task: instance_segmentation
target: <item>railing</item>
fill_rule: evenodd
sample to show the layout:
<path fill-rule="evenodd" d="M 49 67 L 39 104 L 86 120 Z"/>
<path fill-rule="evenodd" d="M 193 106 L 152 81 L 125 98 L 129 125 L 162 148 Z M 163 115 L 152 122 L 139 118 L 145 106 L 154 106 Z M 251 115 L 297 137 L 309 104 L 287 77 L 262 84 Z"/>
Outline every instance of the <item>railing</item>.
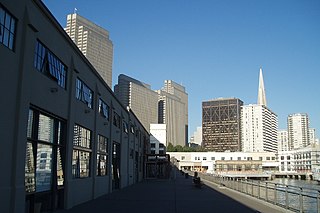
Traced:
<path fill-rule="evenodd" d="M 320 213 L 320 191 L 314 189 L 285 185 L 266 181 L 246 180 L 238 178 L 199 173 L 199 176 L 204 180 L 210 181 L 220 185 L 240 192 L 265 201 L 284 208 L 296 212 Z"/>

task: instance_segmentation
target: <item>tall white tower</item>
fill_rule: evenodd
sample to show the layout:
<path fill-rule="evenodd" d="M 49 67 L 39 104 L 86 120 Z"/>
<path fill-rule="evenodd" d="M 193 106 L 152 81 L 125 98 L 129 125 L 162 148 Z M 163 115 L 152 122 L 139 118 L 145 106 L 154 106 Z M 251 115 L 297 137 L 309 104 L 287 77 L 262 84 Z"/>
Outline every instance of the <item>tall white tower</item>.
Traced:
<path fill-rule="evenodd" d="M 287 124 L 288 126 L 288 136 L 289 146 L 290 150 L 295 149 L 302 148 L 307 146 L 310 144 L 309 137 L 309 119 L 307 114 L 305 113 L 296 113 L 288 116 Z"/>

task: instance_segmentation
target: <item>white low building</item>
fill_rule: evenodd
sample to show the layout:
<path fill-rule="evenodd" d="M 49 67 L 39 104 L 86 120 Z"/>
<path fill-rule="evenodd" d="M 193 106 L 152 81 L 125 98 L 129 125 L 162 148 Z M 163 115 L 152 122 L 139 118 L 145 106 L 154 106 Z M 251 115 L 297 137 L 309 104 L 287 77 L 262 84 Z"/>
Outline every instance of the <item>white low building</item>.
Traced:
<path fill-rule="evenodd" d="M 311 173 L 313 168 L 313 167 L 320 166 L 320 146 L 316 144 L 314 144 L 307 147 L 299 149 L 288 151 L 279 152 L 278 155 L 279 167 L 279 171 L 284 173 L 288 172 L 305 173 Z"/>
<path fill-rule="evenodd" d="M 215 173 L 216 161 L 243 161 L 244 163 L 247 161 L 262 161 L 262 167 L 265 172 L 270 171 L 278 171 L 278 167 L 279 163 L 277 161 L 276 157 L 276 153 L 270 152 L 210 152 L 167 152 L 171 158 L 175 158 L 177 161 L 177 165 L 178 169 L 186 169 L 194 171 L 195 170 L 201 171 L 209 173 Z"/>

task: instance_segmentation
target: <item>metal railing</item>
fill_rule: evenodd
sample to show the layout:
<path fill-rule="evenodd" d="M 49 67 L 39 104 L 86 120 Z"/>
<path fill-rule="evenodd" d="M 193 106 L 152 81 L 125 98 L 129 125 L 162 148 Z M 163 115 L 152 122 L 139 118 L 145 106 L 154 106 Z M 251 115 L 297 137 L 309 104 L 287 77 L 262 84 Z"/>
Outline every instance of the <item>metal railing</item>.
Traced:
<path fill-rule="evenodd" d="M 320 213 L 320 191 L 313 189 L 287 185 L 265 181 L 249 180 L 242 179 L 238 178 L 215 175 L 209 174 L 199 173 L 199 176 L 203 179 L 217 184 L 240 192 L 270 203 L 284 208 L 296 212 Z"/>

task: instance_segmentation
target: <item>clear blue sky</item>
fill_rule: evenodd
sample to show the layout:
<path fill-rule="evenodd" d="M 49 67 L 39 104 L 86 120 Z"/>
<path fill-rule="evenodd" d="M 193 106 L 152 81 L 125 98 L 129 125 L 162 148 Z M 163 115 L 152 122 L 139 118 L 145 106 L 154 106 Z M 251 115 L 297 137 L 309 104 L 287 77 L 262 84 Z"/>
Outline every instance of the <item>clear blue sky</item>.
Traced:
<path fill-rule="evenodd" d="M 320 129 L 320 0 L 219 0 L 119 0 L 45 0 L 44 2 L 62 26 L 66 26 L 66 15 L 73 12 L 77 7 L 77 13 L 83 16 L 108 30 L 114 45 L 113 84 L 117 83 L 117 75 L 123 73 L 151 85 L 153 89 L 160 89 L 166 79 L 175 81 L 184 85 L 189 95 L 189 137 L 193 134 L 197 126 L 201 126 L 202 112 L 201 105 L 203 101 L 223 97 L 238 97 L 246 104 L 254 104 L 257 100 L 259 68 L 263 68 L 268 107 L 279 116 L 279 128 L 286 128 L 286 119 L 289 114 L 301 112 L 309 114 L 310 126 L 316 129 L 318 137 Z"/>

